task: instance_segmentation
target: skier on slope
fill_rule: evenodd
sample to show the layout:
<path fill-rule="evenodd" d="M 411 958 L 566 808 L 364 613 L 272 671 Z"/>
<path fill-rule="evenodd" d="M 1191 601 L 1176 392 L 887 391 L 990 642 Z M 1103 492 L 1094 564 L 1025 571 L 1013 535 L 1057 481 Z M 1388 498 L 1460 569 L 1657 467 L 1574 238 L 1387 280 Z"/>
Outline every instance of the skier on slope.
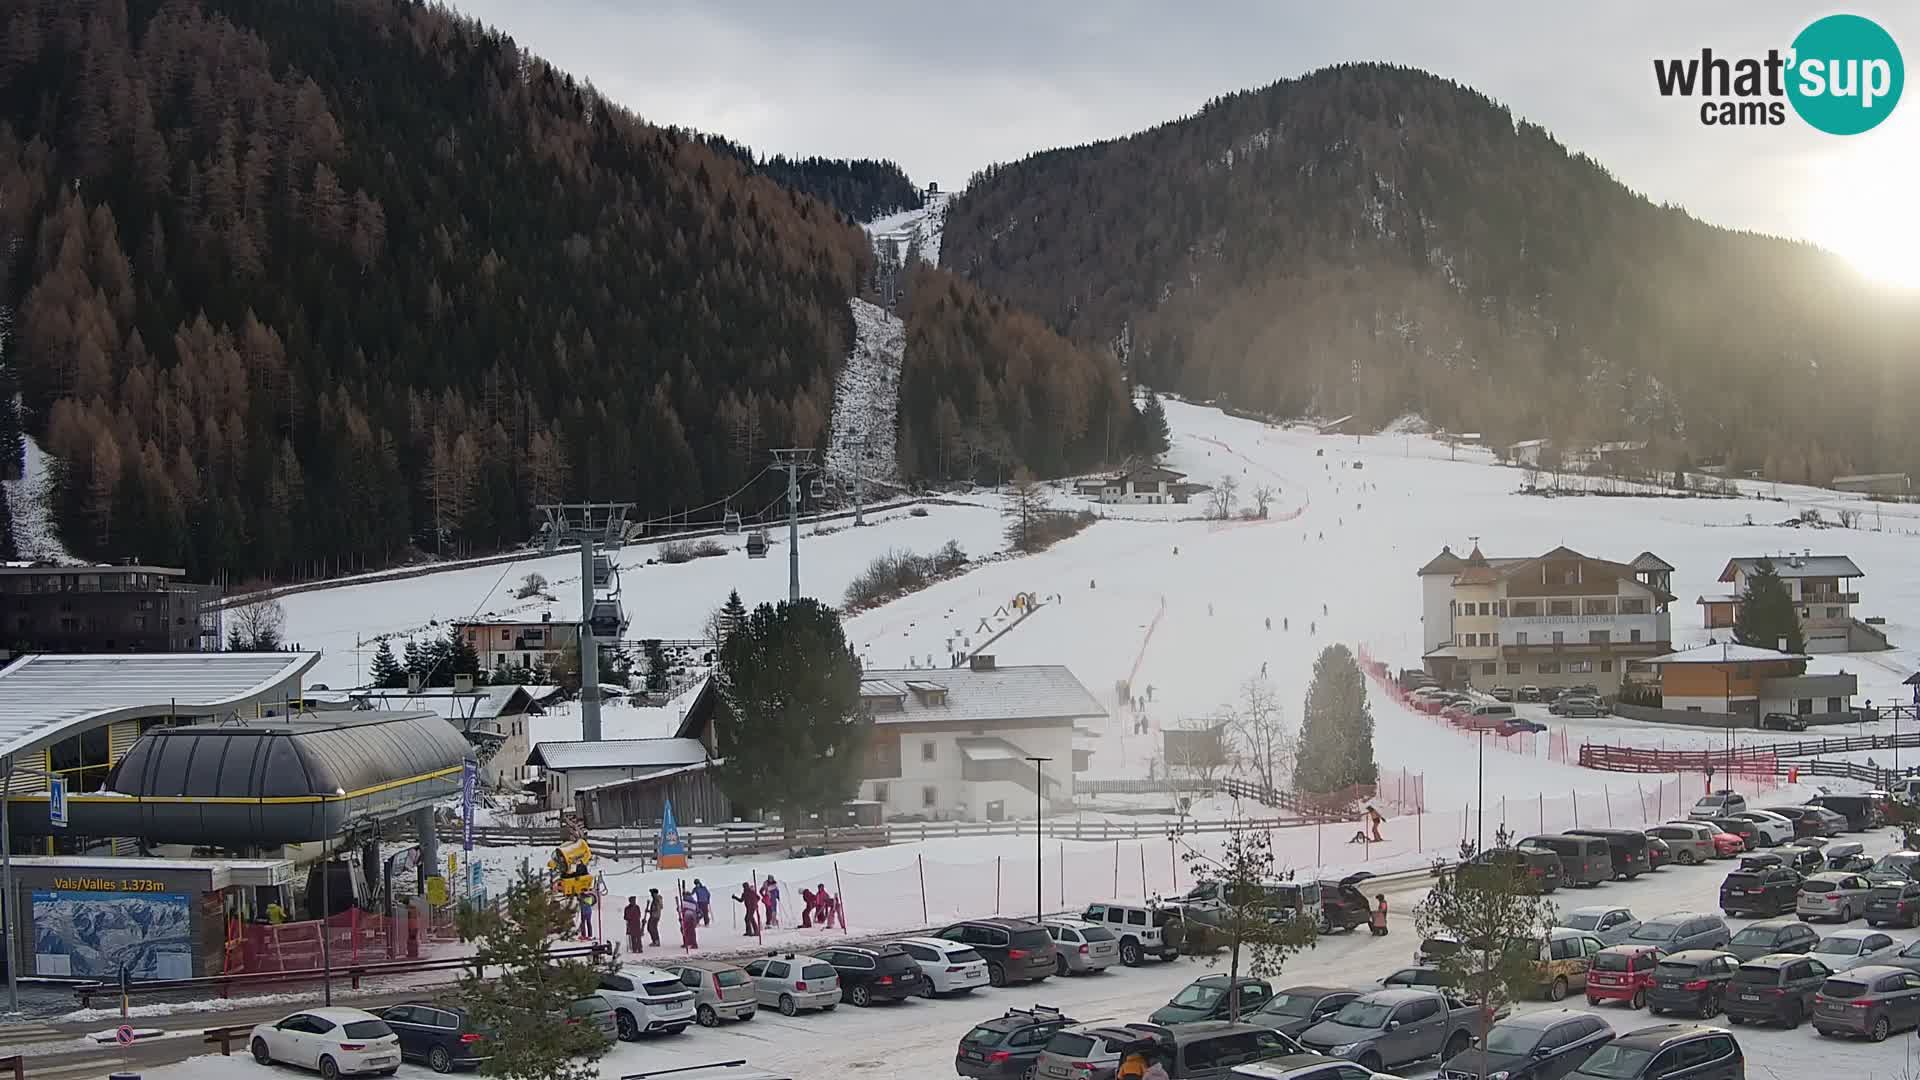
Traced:
<path fill-rule="evenodd" d="M 1271 618 L 1266 616 L 1265 621 L 1265 629 L 1269 631 L 1271 630 Z"/>

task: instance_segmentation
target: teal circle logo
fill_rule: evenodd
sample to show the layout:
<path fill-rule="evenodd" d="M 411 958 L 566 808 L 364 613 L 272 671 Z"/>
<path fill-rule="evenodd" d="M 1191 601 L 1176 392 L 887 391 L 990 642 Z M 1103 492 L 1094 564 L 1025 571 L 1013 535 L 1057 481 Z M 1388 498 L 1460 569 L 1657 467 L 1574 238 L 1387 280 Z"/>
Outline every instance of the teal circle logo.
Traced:
<path fill-rule="evenodd" d="M 1837 14 L 1821 18 L 1803 29 L 1793 42 L 1792 71 L 1787 88 L 1790 103 L 1803 120 L 1818 130 L 1834 135 L 1854 135 L 1873 129 L 1891 113 L 1902 93 L 1905 67 L 1895 39 L 1873 20 L 1850 14 Z"/>

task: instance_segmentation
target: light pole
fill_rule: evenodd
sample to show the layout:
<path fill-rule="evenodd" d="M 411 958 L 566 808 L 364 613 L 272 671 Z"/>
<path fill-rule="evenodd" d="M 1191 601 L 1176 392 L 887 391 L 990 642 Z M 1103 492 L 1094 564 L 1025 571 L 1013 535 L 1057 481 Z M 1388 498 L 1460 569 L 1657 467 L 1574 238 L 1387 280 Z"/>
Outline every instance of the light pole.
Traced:
<path fill-rule="evenodd" d="M 1050 762 L 1052 758 L 1044 756 L 1028 756 L 1024 759 L 1035 764 L 1036 774 L 1036 820 L 1035 833 L 1036 867 L 1036 923 L 1044 917 L 1043 876 L 1042 818 L 1044 799 L 1044 775 L 1042 769 L 1043 764 Z"/>
<path fill-rule="evenodd" d="M 1487 730 L 1481 728 L 1478 751 L 1477 783 L 1476 836 L 1475 856 L 1479 855 L 1484 849 L 1484 752 Z"/>

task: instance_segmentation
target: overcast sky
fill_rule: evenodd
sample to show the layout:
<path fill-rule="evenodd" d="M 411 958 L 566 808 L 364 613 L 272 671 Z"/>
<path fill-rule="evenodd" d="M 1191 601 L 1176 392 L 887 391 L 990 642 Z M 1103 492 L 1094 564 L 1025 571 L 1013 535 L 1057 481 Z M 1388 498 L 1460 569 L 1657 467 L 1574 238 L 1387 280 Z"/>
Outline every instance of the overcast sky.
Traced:
<path fill-rule="evenodd" d="M 1213 95 L 1262 85 L 1338 62 L 1375 60 L 1414 65 L 1478 88 L 1602 163 L 1628 186 L 1717 224 L 1808 239 L 1837 250 L 1879 277 L 1920 285 L 1920 206 L 1911 194 L 1920 168 L 1920 95 L 1916 90 L 1873 132 L 1849 138 L 1822 135 L 1791 116 L 1783 127 L 1709 128 L 1698 123 L 1698 102 L 1659 98 L 1653 85 L 1652 58 L 1694 55 L 1705 45 L 1734 58 L 1787 47 L 1801 28 L 1819 16 L 1841 9 L 1874 18 L 1902 45 L 1909 69 L 1920 62 L 1920 5 L 1870 0 L 1844 9 L 1768 0 L 1627 4 L 1366 2 L 979 0 L 937 5 L 856 0 L 678 2 L 670 0 L 453 0 L 456 7 L 494 25 L 650 121 L 724 133 L 763 153 L 892 158 L 917 182 L 959 187 L 974 170 L 1044 149 L 1118 136 L 1194 111 Z"/>

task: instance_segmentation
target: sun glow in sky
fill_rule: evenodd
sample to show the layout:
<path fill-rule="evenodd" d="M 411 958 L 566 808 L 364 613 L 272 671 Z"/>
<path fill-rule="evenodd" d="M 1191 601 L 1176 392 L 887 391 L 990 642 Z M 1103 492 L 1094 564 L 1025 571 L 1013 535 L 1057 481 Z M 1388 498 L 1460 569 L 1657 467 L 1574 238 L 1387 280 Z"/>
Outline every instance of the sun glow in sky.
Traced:
<path fill-rule="evenodd" d="M 1822 156 L 1814 166 L 1810 198 L 1805 214 L 1811 240 L 1844 257 L 1875 282 L 1920 291 L 1920 200 L 1914 195 L 1920 180 L 1920 146 L 1912 139 L 1870 138 Z"/>

